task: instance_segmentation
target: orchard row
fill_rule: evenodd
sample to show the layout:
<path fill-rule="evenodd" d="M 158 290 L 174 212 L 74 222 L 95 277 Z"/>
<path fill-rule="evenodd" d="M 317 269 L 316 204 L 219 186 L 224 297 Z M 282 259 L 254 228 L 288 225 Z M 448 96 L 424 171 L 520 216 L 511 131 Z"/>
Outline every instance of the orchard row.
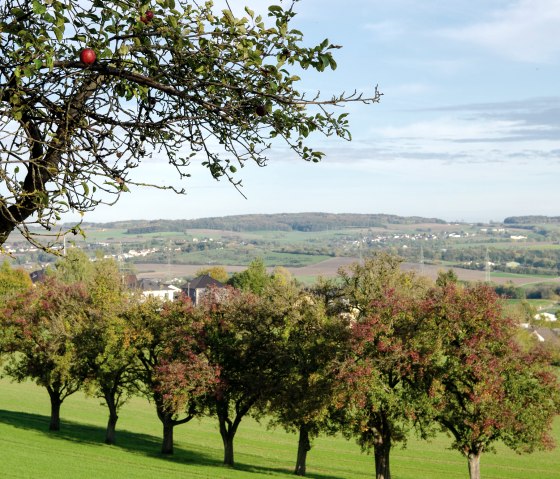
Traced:
<path fill-rule="evenodd" d="M 305 475 L 307 456 L 313 439 L 322 433 L 340 432 L 355 437 L 362 448 L 374 451 L 377 479 L 390 479 L 390 449 L 415 429 L 425 438 L 443 429 L 454 438 L 453 447 L 467 458 L 472 479 L 479 477 L 479 457 L 498 440 L 520 453 L 551 447 L 551 422 L 560 409 L 560 387 L 547 358 L 536 349 L 523 349 L 516 340 L 517 326 L 503 314 L 499 297 L 485 285 L 461 286 L 451 272 L 441 274 L 435 284 L 400 269 L 400 259 L 385 254 L 374 256 L 341 271 L 336 281 L 325 281 L 310 289 L 302 289 L 288 275 L 270 275 L 265 283 L 246 281 L 242 287 L 207 291 L 202 304 L 194 306 L 187 297 L 167 302 L 135 296 L 124 289 L 116 262 L 107 259 L 91 262 L 78 254 L 60 261 L 45 281 L 32 287 L 5 265 L 0 272 L 2 304 L 0 345 L 6 374 L 19 381 L 31 379 L 48 390 L 51 402 L 51 430 L 60 428 L 60 408 L 65 398 L 81 389 L 104 400 L 110 412 L 105 442 L 114 443 L 119 410 L 132 395 L 143 395 L 153 403 L 163 429 L 162 454 L 173 453 L 173 428 L 203 414 L 216 417 L 224 446 L 224 464 L 234 465 L 234 438 L 243 418 L 249 415 L 271 418 L 272 423 L 299 434 L 295 474 Z"/>

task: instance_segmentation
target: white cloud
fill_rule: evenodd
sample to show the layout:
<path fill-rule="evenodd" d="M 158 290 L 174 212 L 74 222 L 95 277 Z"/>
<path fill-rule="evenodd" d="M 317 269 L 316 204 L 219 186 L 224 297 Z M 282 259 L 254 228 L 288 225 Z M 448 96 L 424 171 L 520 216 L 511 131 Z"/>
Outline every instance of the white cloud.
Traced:
<path fill-rule="evenodd" d="M 557 32 L 560 21 L 560 2 L 556 0 L 517 0 L 501 11 L 495 11 L 490 18 L 463 28 L 447 29 L 440 32 L 444 36 L 477 45 L 514 60 L 526 62 L 550 62 L 558 58 L 560 54 L 560 37 Z"/>
<path fill-rule="evenodd" d="M 436 141 L 461 141 L 475 139 L 482 141 L 493 138 L 497 136 L 501 137 L 509 134 L 517 126 L 515 122 L 507 121 L 484 121 L 482 120 L 474 122 L 450 117 L 442 117 L 432 120 L 428 120 L 416 122 L 402 127 L 388 127 L 377 130 L 384 137 L 393 139 L 397 138 L 420 139 Z"/>
<path fill-rule="evenodd" d="M 414 122 L 400 126 L 390 126 L 373 130 L 371 134 L 377 136 L 376 144 L 383 152 L 382 156 L 396 159 L 437 160 L 448 163 L 477 163 L 504 162 L 522 164 L 536 160 L 549 162 L 558 166 L 560 141 L 552 132 L 555 128 L 550 125 L 529 124 L 523 121 L 478 117 L 441 116 L 433 119 Z"/>

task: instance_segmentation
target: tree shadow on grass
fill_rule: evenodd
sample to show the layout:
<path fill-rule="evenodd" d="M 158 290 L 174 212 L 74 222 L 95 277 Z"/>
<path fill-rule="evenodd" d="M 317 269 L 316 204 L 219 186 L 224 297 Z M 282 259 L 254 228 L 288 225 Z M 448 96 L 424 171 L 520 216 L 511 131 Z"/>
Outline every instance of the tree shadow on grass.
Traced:
<path fill-rule="evenodd" d="M 261 473 L 270 474 L 271 472 L 284 474 L 289 476 L 296 477 L 300 477 L 294 475 L 293 469 L 288 469 L 284 467 L 264 467 L 241 463 L 236 462 L 234 467 L 232 469 L 249 473 Z M 310 473 L 308 471 L 304 477 L 308 479 L 344 479 L 340 476 L 333 475 L 318 473 Z M 295 469 L 295 462 L 294 467 Z"/>
<path fill-rule="evenodd" d="M 66 420 L 62 422 L 60 431 L 48 431 L 50 416 L 0 409 L 0 422 L 17 428 L 41 433 L 54 439 L 63 440 L 90 445 L 120 448 L 129 452 L 176 463 L 195 464 L 203 466 L 224 467 L 222 461 L 203 453 L 191 451 L 175 447 L 173 455 L 163 455 L 159 452 L 161 448 L 161 438 L 145 434 L 132 432 L 127 430 L 117 430 L 117 443 L 111 446 L 106 446 L 103 441 L 105 434 L 105 428 Z M 237 463 L 231 469 L 249 474 L 280 474 L 293 475 L 293 471 L 282 467 L 267 467 L 241 463 Z M 341 477 L 327 474 L 310 473 L 305 476 L 312 479 L 342 479 Z"/>
<path fill-rule="evenodd" d="M 163 455 L 159 452 L 161 448 L 161 438 L 145 434 L 132 432 L 127 430 L 117 430 L 116 444 L 109 446 L 103 442 L 105 435 L 105 428 L 97 426 L 89 425 L 67 420 L 62 421 L 60 431 L 49 431 L 48 427 L 50 420 L 50 416 L 0 409 L 0 422 L 22 429 L 36 431 L 54 439 L 63 440 L 97 446 L 116 447 L 130 452 L 147 456 L 180 463 L 194 463 L 207 466 L 217 466 L 222 465 L 220 461 L 203 453 L 190 451 L 175 447 L 174 455 Z"/>

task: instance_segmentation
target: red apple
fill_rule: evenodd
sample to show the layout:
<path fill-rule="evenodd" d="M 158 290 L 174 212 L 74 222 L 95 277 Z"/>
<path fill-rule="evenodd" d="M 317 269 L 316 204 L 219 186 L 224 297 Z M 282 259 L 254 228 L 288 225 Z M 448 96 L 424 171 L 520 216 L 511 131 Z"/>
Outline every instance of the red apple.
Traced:
<path fill-rule="evenodd" d="M 92 65 L 96 60 L 96 54 L 94 50 L 90 48 L 85 48 L 87 49 L 82 50 L 80 54 L 80 61 L 85 64 L 88 65 Z"/>
<path fill-rule="evenodd" d="M 153 20 L 154 16 L 154 15 L 153 11 L 147 10 L 144 15 L 141 16 L 140 21 L 144 23 L 145 24 L 147 24 Z"/>

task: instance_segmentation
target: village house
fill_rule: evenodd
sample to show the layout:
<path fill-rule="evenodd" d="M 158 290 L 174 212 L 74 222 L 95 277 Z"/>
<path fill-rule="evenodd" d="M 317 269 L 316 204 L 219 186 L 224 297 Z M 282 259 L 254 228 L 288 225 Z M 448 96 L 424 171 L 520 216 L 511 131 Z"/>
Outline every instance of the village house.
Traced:
<path fill-rule="evenodd" d="M 143 297 L 153 297 L 171 301 L 175 299 L 181 292 L 181 289 L 172 285 L 158 282 L 154 280 L 144 278 L 137 281 L 135 288 L 140 291 Z"/>
<path fill-rule="evenodd" d="M 181 291 L 189 297 L 194 305 L 197 305 L 201 300 L 208 288 L 225 288 L 226 285 L 206 274 L 193 279 L 186 283 L 181 286 Z"/>

